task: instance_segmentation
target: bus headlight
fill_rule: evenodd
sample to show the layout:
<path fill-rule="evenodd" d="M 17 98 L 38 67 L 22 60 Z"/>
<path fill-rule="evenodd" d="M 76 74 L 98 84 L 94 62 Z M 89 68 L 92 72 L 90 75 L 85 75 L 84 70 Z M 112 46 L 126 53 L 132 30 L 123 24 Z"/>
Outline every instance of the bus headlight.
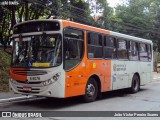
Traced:
<path fill-rule="evenodd" d="M 54 79 L 52 80 L 57 81 L 59 79 L 60 75 L 60 73 L 56 73 L 53 77 L 53 78 L 50 79 Z"/>
<path fill-rule="evenodd" d="M 56 73 L 52 78 L 43 82 L 43 85 L 46 86 L 51 84 L 55 82 L 59 79 L 60 75 L 60 73 Z"/>
<path fill-rule="evenodd" d="M 51 79 L 44 81 L 43 84 L 45 86 L 51 84 L 52 84 L 52 83 Z"/>

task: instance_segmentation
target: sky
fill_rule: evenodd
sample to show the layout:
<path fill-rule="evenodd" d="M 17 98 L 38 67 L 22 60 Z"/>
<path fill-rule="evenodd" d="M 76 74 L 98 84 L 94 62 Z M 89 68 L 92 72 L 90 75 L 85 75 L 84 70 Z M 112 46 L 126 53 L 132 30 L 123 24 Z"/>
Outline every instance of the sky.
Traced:
<path fill-rule="evenodd" d="M 115 6 L 116 8 L 116 5 L 124 3 L 123 2 L 123 0 L 107 0 L 107 1 L 109 4 L 109 6 L 114 8 Z"/>

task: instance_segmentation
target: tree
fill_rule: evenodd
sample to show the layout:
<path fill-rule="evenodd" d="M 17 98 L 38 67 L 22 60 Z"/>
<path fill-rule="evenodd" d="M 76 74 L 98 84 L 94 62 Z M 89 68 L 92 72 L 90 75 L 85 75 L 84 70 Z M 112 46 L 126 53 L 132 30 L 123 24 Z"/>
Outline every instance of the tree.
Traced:
<path fill-rule="evenodd" d="M 17 23 L 29 20 L 40 19 L 49 19 L 52 15 L 54 19 L 55 18 L 62 18 L 67 19 L 69 18 L 74 21 L 81 23 L 88 24 L 88 19 L 91 20 L 89 7 L 88 3 L 83 0 L 40 0 L 18 0 L 16 1 L 20 4 L 16 5 L 8 5 L 0 6 L 0 25 L 3 27 L 0 27 L 1 31 L 0 32 L 0 42 L 5 45 L 4 43 L 8 42 L 9 38 L 12 34 L 13 26 Z M 4 1 L 6 0 L 2 0 Z"/>
<path fill-rule="evenodd" d="M 143 0 L 139 1 L 135 0 L 126 0 L 128 4 L 123 5 L 119 5 L 116 9 L 116 16 L 122 20 L 122 23 L 118 26 L 123 26 L 122 29 L 118 30 L 124 33 L 144 38 L 153 40 L 154 45 L 155 47 L 159 47 L 160 45 L 160 34 L 158 31 L 160 30 L 158 26 L 160 26 L 160 1 L 158 0 Z M 158 48 L 159 50 L 160 52 L 160 48 Z"/>
<path fill-rule="evenodd" d="M 16 23 L 23 22 L 23 21 L 36 19 L 43 18 L 50 18 L 48 17 L 52 15 L 50 14 L 54 14 L 57 15 L 54 8 L 50 8 L 46 5 L 49 5 L 42 0 L 33 0 L 35 1 L 27 0 L 18 0 L 19 5 L 6 5 L 0 6 L 0 11 L 1 9 L 0 15 L 1 15 L 0 19 L 0 23 L 2 27 L 0 29 L 1 29 L 0 34 L 0 42 L 5 46 L 6 44 L 4 43 L 10 43 L 9 38 L 11 37 L 12 33 L 13 27 Z"/>
<path fill-rule="evenodd" d="M 27 20 L 42 19 L 48 19 L 52 16 L 56 18 L 68 19 L 77 22 L 102 28 L 107 29 L 140 37 L 149 39 L 153 39 L 154 45 L 160 46 L 159 36 L 160 16 L 160 0 L 139 0 L 141 1 L 133 0 L 125 0 L 127 4 L 117 6 L 114 13 L 114 9 L 108 6 L 107 0 L 17 0 L 19 4 L 12 6 L 4 5 L 6 6 L 0 6 L 0 42 L 5 45 L 6 42 L 12 34 L 13 26 L 17 23 L 22 22 Z M 95 21 L 95 15 L 97 19 Z M 6 0 L 1 0 L 4 1 Z"/>
<path fill-rule="evenodd" d="M 69 20 L 85 24 L 90 24 L 91 19 L 90 14 L 89 4 L 83 0 L 70 0 L 67 2 L 65 1 L 67 0 L 63 1 L 62 2 L 63 5 L 61 11 L 63 17 L 62 18 L 71 19 Z"/>
<path fill-rule="evenodd" d="M 91 13 L 92 17 L 93 15 L 94 21 L 93 25 L 97 27 L 108 29 L 110 25 L 111 19 L 113 17 L 111 17 L 113 14 L 113 10 L 112 8 L 108 6 L 108 4 L 106 0 L 89 0 L 87 1 L 90 5 Z"/>
<path fill-rule="evenodd" d="M 160 31 L 160 27 L 159 29 L 160 23 L 160 1 L 156 0 L 155 1 L 155 2 L 151 4 L 151 8 L 152 12 L 150 13 L 152 13 L 152 17 L 154 18 L 153 22 L 154 30 L 159 31 Z M 153 34 L 154 44 L 154 46 L 158 48 L 158 51 L 160 51 L 160 36 L 159 32 L 157 32 Z"/>

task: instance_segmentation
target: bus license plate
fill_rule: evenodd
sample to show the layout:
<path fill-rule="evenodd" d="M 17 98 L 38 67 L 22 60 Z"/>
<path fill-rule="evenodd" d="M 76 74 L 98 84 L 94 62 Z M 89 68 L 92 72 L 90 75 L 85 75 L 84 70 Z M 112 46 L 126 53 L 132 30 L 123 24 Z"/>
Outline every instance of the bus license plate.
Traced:
<path fill-rule="evenodd" d="M 32 88 L 30 87 L 25 87 L 24 85 L 23 90 L 26 91 L 31 92 Z"/>

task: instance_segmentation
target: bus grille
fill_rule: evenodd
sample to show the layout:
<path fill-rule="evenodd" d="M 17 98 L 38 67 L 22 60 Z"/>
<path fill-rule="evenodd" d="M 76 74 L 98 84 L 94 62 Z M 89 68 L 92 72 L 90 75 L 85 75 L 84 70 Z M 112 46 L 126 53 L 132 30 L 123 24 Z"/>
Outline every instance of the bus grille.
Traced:
<path fill-rule="evenodd" d="M 23 87 L 17 87 L 18 91 L 24 93 L 30 93 L 37 94 L 41 91 L 40 90 L 39 88 L 34 88 L 33 86 L 31 91 L 27 91 L 23 90 Z"/>
<path fill-rule="evenodd" d="M 46 71 L 38 70 L 14 70 L 13 72 L 14 74 L 23 75 L 27 76 L 25 75 L 30 76 L 43 75 L 48 73 Z"/>
<path fill-rule="evenodd" d="M 27 84 L 39 84 L 43 82 L 41 82 L 27 82 Z M 16 82 L 26 84 L 26 82 L 24 81 L 18 81 Z"/>

